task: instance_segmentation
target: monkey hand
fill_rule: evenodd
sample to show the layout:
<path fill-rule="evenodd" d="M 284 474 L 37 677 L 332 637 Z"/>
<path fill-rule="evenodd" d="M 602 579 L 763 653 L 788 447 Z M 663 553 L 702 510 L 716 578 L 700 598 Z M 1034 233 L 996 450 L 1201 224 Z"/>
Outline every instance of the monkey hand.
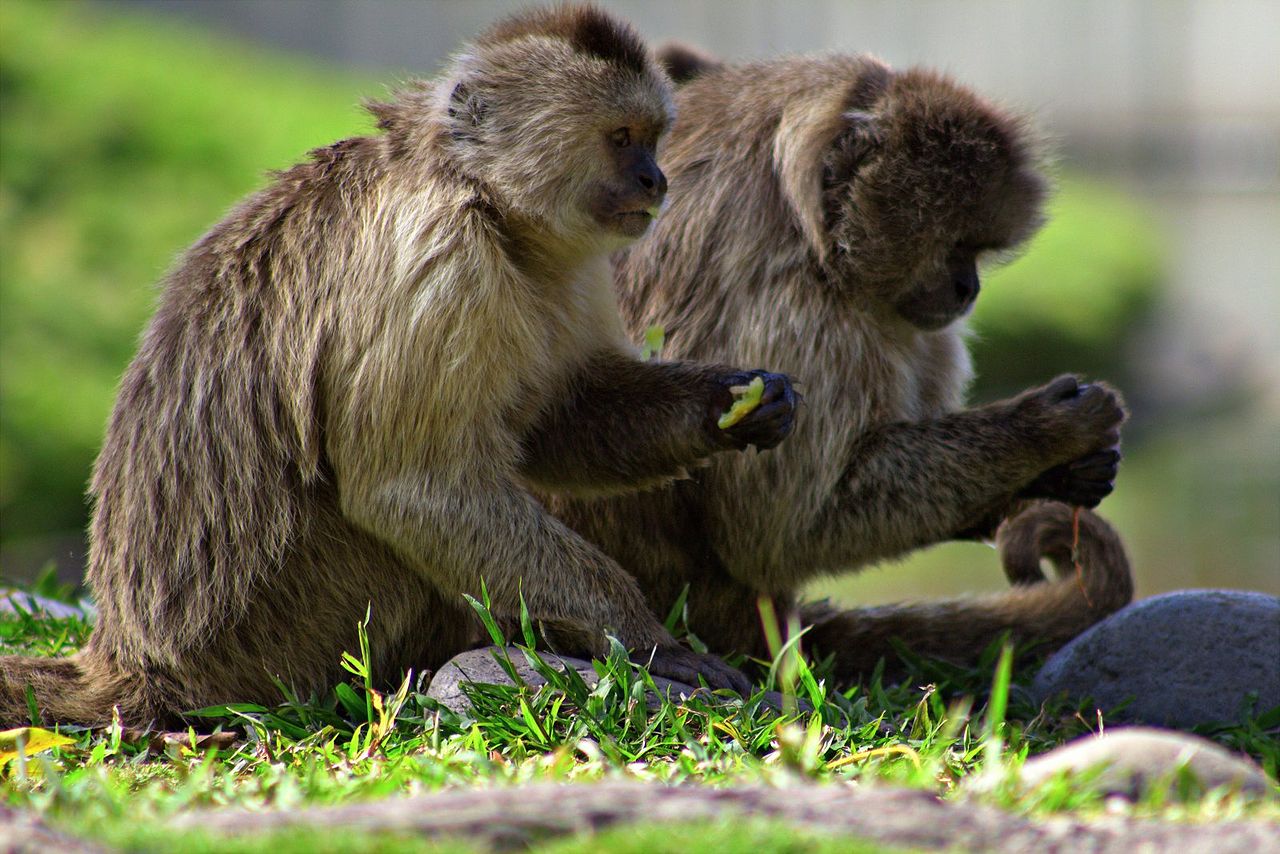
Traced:
<path fill-rule="evenodd" d="M 1051 499 L 1075 506 L 1094 508 L 1113 490 L 1121 454 L 1116 446 L 1095 452 L 1046 470 L 1018 493 L 1019 498 Z"/>
<path fill-rule="evenodd" d="M 788 376 L 759 370 L 732 373 L 719 378 L 717 390 L 706 426 L 715 444 L 721 447 L 743 450 L 752 444 L 762 451 L 775 447 L 790 433 L 794 425 L 795 410 L 800 399 Z M 763 381 L 764 388 L 758 405 L 730 426 L 722 430 L 717 423 L 724 412 L 729 410 L 734 400 L 732 388 L 749 385 L 756 377 Z"/>
<path fill-rule="evenodd" d="M 1118 447 L 1121 426 L 1127 416 L 1122 399 L 1117 391 L 1104 383 L 1082 383 L 1076 376 L 1066 375 L 1057 378 L 1045 386 L 1027 392 L 1013 401 L 1015 417 L 1020 427 L 1028 431 L 1032 442 L 1043 450 L 1046 463 L 1050 466 L 1081 461 L 1083 457 Z M 1091 469 L 1098 462 L 1091 460 L 1086 469 Z"/>
<path fill-rule="evenodd" d="M 750 697 L 752 692 L 751 682 L 746 676 L 714 655 L 697 653 L 677 644 L 668 643 L 657 646 L 647 654 L 638 651 L 635 656 L 638 662 L 646 665 L 650 674 L 695 686 L 703 682 L 711 689 L 730 689 L 745 697 Z"/>

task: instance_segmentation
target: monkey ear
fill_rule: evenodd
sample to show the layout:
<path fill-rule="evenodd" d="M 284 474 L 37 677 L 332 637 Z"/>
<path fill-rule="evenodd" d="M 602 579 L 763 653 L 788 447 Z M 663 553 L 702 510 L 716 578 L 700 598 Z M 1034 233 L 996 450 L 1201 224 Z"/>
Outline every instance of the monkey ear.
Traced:
<path fill-rule="evenodd" d="M 726 64 L 717 58 L 699 48 L 677 41 L 669 41 L 660 45 L 655 52 L 657 60 L 675 84 L 680 85 L 688 82 L 698 76 L 721 69 Z"/>
<path fill-rule="evenodd" d="M 845 108 L 846 91 L 836 87 L 815 90 L 807 97 L 794 100 L 785 107 L 774 141 L 773 162 L 783 193 L 798 219 L 801 230 L 821 261 L 825 261 L 828 249 L 828 241 L 823 202 L 823 162 L 825 153 L 846 127 Z"/>
<path fill-rule="evenodd" d="M 849 93 L 837 88 L 816 91 L 809 97 L 792 102 L 785 109 L 774 141 L 772 161 L 784 195 L 797 218 L 801 230 L 820 261 L 825 261 L 830 247 L 824 207 L 824 179 L 833 149 L 856 151 L 860 157 L 876 143 L 878 136 L 875 117 L 865 112 L 845 112 Z"/>
<path fill-rule="evenodd" d="M 484 120 L 487 109 L 485 101 L 475 90 L 470 82 L 464 80 L 458 82 L 450 93 L 447 110 L 452 128 L 452 135 L 456 139 L 478 140 L 478 131 Z"/>

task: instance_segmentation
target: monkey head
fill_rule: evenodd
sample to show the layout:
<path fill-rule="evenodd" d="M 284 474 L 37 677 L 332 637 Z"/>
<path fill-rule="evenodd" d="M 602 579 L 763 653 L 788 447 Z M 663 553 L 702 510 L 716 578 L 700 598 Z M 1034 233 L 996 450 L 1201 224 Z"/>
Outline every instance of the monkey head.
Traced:
<path fill-rule="evenodd" d="M 851 88 L 843 93 L 837 120 L 822 127 L 828 141 L 821 159 L 821 252 L 835 282 L 850 288 L 924 331 L 943 328 L 968 312 L 979 292 L 979 264 L 1016 248 L 1030 237 L 1043 221 L 1041 209 L 1047 190 L 1034 140 L 1022 123 L 945 77 L 922 69 L 897 73 L 875 60 L 865 58 Z"/>
<path fill-rule="evenodd" d="M 631 27 L 591 7 L 558 7 L 529 12 L 498 23 L 458 57 L 437 96 L 451 147 L 464 171 L 494 188 L 518 216 L 531 223 L 536 237 L 594 252 L 618 247 L 644 234 L 663 201 L 668 182 L 656 163 L 656 144 L 674 115 L 669 81 Z"/>

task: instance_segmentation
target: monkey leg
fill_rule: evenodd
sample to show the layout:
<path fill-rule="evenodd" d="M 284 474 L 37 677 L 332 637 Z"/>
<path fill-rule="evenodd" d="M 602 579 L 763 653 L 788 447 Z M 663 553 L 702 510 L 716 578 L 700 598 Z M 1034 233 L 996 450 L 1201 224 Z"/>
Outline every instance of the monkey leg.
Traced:
<path fill-rule="evenodd" d="M 478 596 L 484 584 L 495 616 L 507 619 L 519 614 L 522 600 L 534 621 L 575 624 L 596 638 L 590 654 L 604 654 L 606 633 L 612 635 L 645 661 L 652 653 L 654 673 L 683 681 L 696 681 L 697 675 L 705 676 L 710 685 L 744 690 L 749 686 L 741 675 L 711 656 L 699 656 L 679 646 L 649 608 L 634 578 L 604 553 L 549 514 L 533 496 L 510 484 L 471 481 L 448 487 L 417 482 L 388 485 L 382 499 L 352 504 L 349 515 L 361 514 L 365 529 L 380 530 L 381 538 L 394 544 L 397 555 L 447 597 Z"/>
<path fill-rule="evenodd" d="M 787 378 L 763 372 L 743 372 L 687 362 L 639 361 L 618 351 L 599 353 L 573 378 L 568 395 L 524 437 L 521 474 L 546 491 L 593 496 L 654 486 L 681 475 L 711 453 L 754 445 L 763 448 L 773 447 L 790 432 L 797 398 Z M 732 402 L 731 387 L 746 383 L 757 374 L 767 382 L 760 406 L 730 430 L 721 430 L 714 422 Z"/>
<path fill-rule="evenodd" d="M 154 637 L 164 631 L 155 619 L 140 625 L 119 609 L 103 606 L 90 640 L 76 656 L 57 658 L 0 657 L 0 725 L 18 726 L 29 722 L 28 687 L 43 722 L 99 726 L 110 724 L 115 707 L 126 725 L 179 727 L 202 722 L 183 718 L 191 710 L 224 703 L 249 702 L 272 706 L 284 700 L 279 683 L 299 698 L 324 697 L 336 683 L 351 678 L 340 666 L 343 653 L 361 654 L 357 625 L 366 622 L 373 681 L 378 690 L 393 690 L 406 673 L 436 669 L 452 656 L 481 642 L 482 629 L 476 616 L 463 602 L 444 596 L 385 547 L 321 508 L 315 509 L 321 523 L 302 531 L 281 570 L 263 579 L 241 615 L 212 623 L 196 644 L 164 645 Z"/>
<path fill-rule="evenodd" d="M 881 657 L 891 664 L 895 659 L 890 639 L 897 638 L 917 653 L 969 665 L 1004 631 L 1019 643 L 1034 643 L 1037 652 L 1056 649 L 1096 622 L 1127 604 L 1132 599 L 1133 587 L 1129 562 L 1119 537 L 1102 518 L 1088 510 L 1080 510 L 1078 543 L 1074 549 L 1074 508 L 1055 502 L 1036 503 L 1001 526 L 997 540 L 1006 574 L 1017 582 L 1012 589 L 997 594 L 841 611 L 819 602 L 802 607 L 802 622 L 809 627 L 808 645 L 817 655 L 834 654 L 837 677 L 852 681 L 869 674 Z M 1053 565 L 1056 578 L 1046 581 L 1039 567 L 1043 558 Z"/>

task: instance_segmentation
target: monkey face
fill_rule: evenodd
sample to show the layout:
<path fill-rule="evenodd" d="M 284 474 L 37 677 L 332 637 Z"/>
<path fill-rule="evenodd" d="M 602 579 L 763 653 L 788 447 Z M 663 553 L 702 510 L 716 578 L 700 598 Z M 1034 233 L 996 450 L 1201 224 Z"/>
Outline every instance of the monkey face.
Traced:
<path fill-rule="evenodd" d="M 976 256 L 972 250 L 956 247 L 948 256 L 944 265 L 926 280 L 909 289 L 894 301 L 893 307 L 901 317 L 921 329 L 930 330 L 943 328 L 969 311 L 977 297 L 980 287 Z"/>
<path fill-rule="evenodd" d="M 472 174 L 494 187 L 510 206 L 536 225 L 534 238 L 571 251 L 610 251 L 629 242 L 646 232 L 665 197 L 667 182 L 655 159 L 658 140 L 674 115 L 669 82 L 647 55 L 614 51 L 594 35 L 581 47 L 564 40 L 520 38 L 493 46 L 480 55 L 463 58 L 461 75 L 452 82 L 447 105 L 447 124 L 459 161 Z"/>
<path fill-rule="evenodd" d="M 1025 127 L 944 77 L 918 70 L 890 74 L 881 67 L 871 66 L 876 85 L 869 89 L 873 96 L 843 117 L 841 126 L 823 158 L 824 220 L 834 250 L 828 260 L 849 288 L 888 307 L 900 317 L 923 331 L 941 329 L 970 311 L 979 291 L 978 258 L 1008 251 L 1024 243 L 1039 226 L 1046 186 Z"/>
<path fill-rule="evenodd" d="M 590 216 L 602 230 L 631 239 L 641 236 L 658 213 L 667 191 L 667 179 L 656 163 L 656 148 L 661 128 L 621 126 L 605 135 L 603 161 L 612 167 L 603 177 L 595 182 L 589 193 L 587 204 Z"/>

